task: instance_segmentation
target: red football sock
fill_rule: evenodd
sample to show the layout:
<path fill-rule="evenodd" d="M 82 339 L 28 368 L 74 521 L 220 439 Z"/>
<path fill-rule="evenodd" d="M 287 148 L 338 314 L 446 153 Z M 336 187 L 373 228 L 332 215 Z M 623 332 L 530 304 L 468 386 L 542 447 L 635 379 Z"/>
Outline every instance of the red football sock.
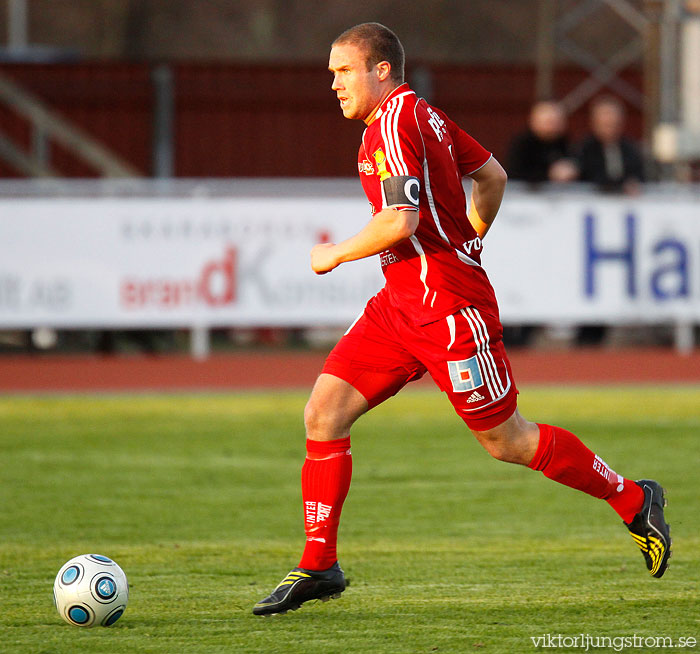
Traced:
<path fill-rule="evenodd" d="M 542 471 L 545 476 L 562 484 L 607 501 L 625 523 L 629 523 L 641 509 L 644 499 L 644 491 L 632 481 L 624 478 L 609 468 L 607 464 L 590 450 L 573 434 L 561 428 L 539 423 L 540 437 L 538 449 L 528 467 Z"/>
<path fill-rule="evenodd" d="M 304 508 L 304 518 L 307 541 L 299 566 L 311 570 L 324 570 L 332 566 L 337 560 L 336 550 L 338 525 L 343 504 L 349 489 L 352 472 L 352 459 L 350 451 L 350 436 L 330 441 L 318 441 L 306 439 L 307 456 L 302 469 L 302 493 Z"/>

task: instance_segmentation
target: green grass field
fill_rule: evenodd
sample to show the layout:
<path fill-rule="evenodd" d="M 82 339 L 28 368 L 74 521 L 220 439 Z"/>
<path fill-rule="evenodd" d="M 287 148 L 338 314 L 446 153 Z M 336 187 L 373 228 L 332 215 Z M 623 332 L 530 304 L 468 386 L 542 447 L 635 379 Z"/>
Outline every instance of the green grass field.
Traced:
<path fill-rule="evenodd" d="M 531 637 L 588 634 L 594 637 L 700 637 L 700 492 L 700 387 L 635 389 L 523 389 L 521 411 L 530 418 L 569 427 L 615 469 L 628 477 L 655 477 L 667 487 L 675 553 L 670 570 L 662 580 L 652 579 L 626 530 L 607 504 L 560 486 L 527 469 L 494 461 L 474 441 L 440 393 L 406 391 L 360 420 L 353 433 L 354 478 L 341 525 L 339 557 L 352 584 L 340 600 L 306 605 L 298 612 L 268 619 L 252 616 L 251 609 L 297 562 L 303 543 L 299 472 L 304 455 L 302 423 L 303 394 L 0 398 L 0 652 L 27 653 L 324 653 L 537 652 Z M 111 628 L 79 629 L 62 622 L 52 604 L 52 580 L 65 559 L 89 551 L 107 555 L 120 562 L 131 582 L 131 600 L 125 616 Z"/>

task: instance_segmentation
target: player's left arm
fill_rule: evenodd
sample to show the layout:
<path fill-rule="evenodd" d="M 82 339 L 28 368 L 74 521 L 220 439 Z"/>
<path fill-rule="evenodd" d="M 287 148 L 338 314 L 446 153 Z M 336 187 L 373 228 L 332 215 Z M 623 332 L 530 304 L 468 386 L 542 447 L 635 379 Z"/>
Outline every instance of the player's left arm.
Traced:
<path fill-rule="evenodd" d="M 419 222 L 418 211 L 414 209 L 387 207 L 377 212 L 361 231 L 355 235 L 339 243 L 325 243 L 314 246 L 311 251 L 311 267 L 316 274 L 323 274 L 329 272 L 342 263 L 357 260 L 378 254 L 390 248 L 414 234 Z"/>
<path fill-rule="evenodd" d="M 470 177 L 473 181 L 470 209 L 468 213 L 468 219 L 480 237 L 484 237 L 494 220 L 499 209 L 504 192 L 507 179 L 505 171 L 491 153 L 444 114 L 441 114 L 454 143 L 454 158 L 461 175 Z"/>
<path fill-rule="evenodd" d="M 469 220 L 479 236 L 483 239 L 495 219 L 501 204 L 507 180 L 507 174 L 497 160 L 492 156 L 483 166 L 469 175 L 473 181 L 470 209 L 468 215 Z"/>

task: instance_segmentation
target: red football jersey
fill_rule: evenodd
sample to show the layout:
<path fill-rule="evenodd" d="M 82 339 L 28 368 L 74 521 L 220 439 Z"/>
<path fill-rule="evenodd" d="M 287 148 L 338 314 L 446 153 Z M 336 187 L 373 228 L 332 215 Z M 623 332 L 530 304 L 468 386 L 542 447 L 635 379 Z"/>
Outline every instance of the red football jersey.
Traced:
<path fill-rule="evenodd" d="M 445 317 L 470 304 L 497 317 L 498 311 L 494 291 L 481 264 L 482 243 L 468 219 L 466 200 L 461 178 L 476 171 L 490 159 L 491 154 L 440 111 L 417 97 L 406 83 L 392 92 L 382 104 L 374 120 L 365 130 L 359 152 L 358 165 L 361 181 L 373 213 L 388 206 L 411 206 L 409 202 L 398 204 L 394 198 L 386 199 L 382 183 L 391 176 L 412 177 L 419 179 L 419 224 L 414 235 L 379 255 L 386 282 L 385 289 L 394 305 L 414 324 L 426 324 Z"/>

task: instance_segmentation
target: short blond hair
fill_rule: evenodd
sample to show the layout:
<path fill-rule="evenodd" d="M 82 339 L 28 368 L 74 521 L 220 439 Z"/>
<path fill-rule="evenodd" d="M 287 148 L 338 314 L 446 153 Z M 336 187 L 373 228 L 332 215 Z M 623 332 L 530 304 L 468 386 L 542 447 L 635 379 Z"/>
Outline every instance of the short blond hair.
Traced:
<path fill-rule="evenodd" d="M 348 29 L 335 39 L 331 46 L 343 44 L 353 44 L 366 53 L 366 62 L 368 70 L 382 61 L 387 61 L 391 67 L 390 77 L 397 83 L 403 83 L 404 79 L 405 55 L 403 46 L 395 33 L 380 23 L 370 22 L 357 25 Z"/>

